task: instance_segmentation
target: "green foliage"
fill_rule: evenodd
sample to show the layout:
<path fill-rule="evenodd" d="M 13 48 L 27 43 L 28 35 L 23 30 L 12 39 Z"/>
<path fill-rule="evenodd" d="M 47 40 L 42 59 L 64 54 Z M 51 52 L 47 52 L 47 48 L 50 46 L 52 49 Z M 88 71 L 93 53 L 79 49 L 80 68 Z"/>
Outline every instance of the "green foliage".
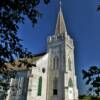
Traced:
<path fill-rule="evenodd" d="M 86 85 L 88 85 L 89 86 L 88 91 L 89 94 L 96 94 L 98 97 L 100 94 L 100 68 L 99 68 L 96 66 L 92 66 L 87 70 L 89 71 L 82 70 L 83 78 L 84 79 L 86 80 Z"/>
<path fill-rule="evenodd" d="M 41 15 L 41 14 L 36 7 L 39 5 L 40 1 L 40 0 L 0 0 L 0 74 L 4 75 L 3 78 L 3 80 L 0 79 L 0 86 L 2 86 L 4 90 L 4 92 L 7 90 L 8 90 L 9 84 L 6 83 L 5 79 L 6 77 L 6 80 L 9 80 L 10 77 L 14 77 L 16 73 L 17 72 L 11 69 L 10 73 L 8 70 L 8 65 L 11 64 L 13 66 L 15 66 L 16 63 L 15 62 L 16 59 L 21 59 L 25 58 L 26 59 L 20 61 L 20 63 L 18 67 L 22 66 L 22 64 L 23 64 L 28 67 L 33 66 L 27 60 L 27 58 L 32 58 L 33 56 L 31 52 L 30 52 L 21 45 L 21 40 L 18 36 L 17 34 L 19 27 L 18 25 L 20 24 L 24 24 L 25 18 L 27 15 L 27 18 L 31 21 L 33 26 L 37 23 L 38 17 L 42 16 Z M 41 0 L 45 2 L 44 3 L 44 4 L 48 4 L 50 0 Z M 6 96 L 6 93 L 4 93 L 3 92 L 4 96 Z M 1 97 L 0 99 L 1 100 Z"/>
<path fill-rule="evenodd" d="M 9 84 L 8 79 L 2 79 L 4 80 L 0 80 L 0 88 L 1 86 L 3 90 L 1 91 L 0 92 L 0 100 L 4 100 L 7 95 L 7 91 L 9 88 Z"/>
<path fill-rule="evenodd" d="M 100 97 L 94 96 L 96 97 L 92 96 L 88 96 L 82 95 L 80 97 L 79 95 L 79 100 L 100 100 Z"/>
<path fill-rule="evenodd" d="M 100 11 L 100 5 L 97 6 L 97 11 Z"/>
<path fill-rule="evenodd" d="M 11 63 L 16 59 L 23 58 L 27 58 L 25 57 L 29 58 L 32 57 L 32 53 L 30 52 L 28 52 L 28 50 L 24 48 L 23 47 L 21 44 L 21 40 L 18 36 L 17 33 L 19 28 L 18 24 L 20 23 L 24 23 L 25 17 L 26 15 L 31 21 L 33 25 L 37 23 L 38 17 L 42 15 L 41 14 L 37 9 L 36 6 L 38 6 L 40 2 L 40 0 L 0 0 L 0 72 L 5 72 L 7 68 L 6 65 L 6 63 Z M 45 4 L 48 4 L 50 0 L 43 0 Z"/>

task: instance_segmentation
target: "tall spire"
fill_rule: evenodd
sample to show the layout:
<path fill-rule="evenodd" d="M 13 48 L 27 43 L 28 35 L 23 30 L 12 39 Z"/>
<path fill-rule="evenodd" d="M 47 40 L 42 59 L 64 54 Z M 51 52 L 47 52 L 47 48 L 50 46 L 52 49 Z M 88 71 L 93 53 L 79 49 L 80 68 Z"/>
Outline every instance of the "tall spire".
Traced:
<path fill-rule="evenodd" d="M 62 3 L 61 5 L 61 0 L 59 0 L 59 11 L 57 20 L 56 27 L 55 34 L 60 34 L 66 32 L 66 28 L 63 16 L 61 7 Z"/>

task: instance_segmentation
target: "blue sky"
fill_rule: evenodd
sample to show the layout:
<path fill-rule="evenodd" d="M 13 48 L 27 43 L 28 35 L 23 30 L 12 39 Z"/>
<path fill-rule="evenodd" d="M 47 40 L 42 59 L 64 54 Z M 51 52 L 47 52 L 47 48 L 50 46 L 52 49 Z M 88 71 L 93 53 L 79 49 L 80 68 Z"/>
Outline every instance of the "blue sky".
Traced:
<path fill-rule="evenodd" d="M 96 11 L 96 7 L 99 2 L 99 0 L 62 0 L 62 8 L 65 21 L 69 36 L 70 34 L 73 39 L 74 39 L 75 47 L 75 62 L 76 72 L 78 83 L 79 93 L 84 94 L 82 93 L 86 93 L 86 88 L 82 79 L 82 75 L 81 70 L 84 69 L 89 69 L 87 68 L 93 65 L 98 65 L 96 66 L 100 67 L 100 44 L 99 46 L 100 40 L 100 12 L 98 12 Z M 56 22 L 58 11 L 58 5 L 57 0 L 51 0 L 51 1 L 48 5 L 44 5 L 42 1 L 43 0 L 41 0 L 41 4 L 36 8 L 40 10 L 39 11 L 43 13 L 43 15 L 42 17 L 38 19 L 38 22 L 33 29 L 31 22 L 30 22 L 27 18 L 24 25 L 20 25 L 20 28 L 18 32 L 19 35 L 23 40 L 22 44 L 29 50 L 34 54 L 40 53 L 46 51 L 47 47 L 47 37 L 53 34 L 54 34 Z"/>

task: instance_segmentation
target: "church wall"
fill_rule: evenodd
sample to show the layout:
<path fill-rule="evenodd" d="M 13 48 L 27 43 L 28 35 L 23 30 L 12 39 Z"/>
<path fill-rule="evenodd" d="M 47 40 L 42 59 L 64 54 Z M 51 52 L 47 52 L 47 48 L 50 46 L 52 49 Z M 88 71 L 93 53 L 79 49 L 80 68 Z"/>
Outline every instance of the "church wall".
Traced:
<path fill-rule="evenodd" d="M 46 82 L 47 78 L 47 73 L 48 59 L 48 54 L 47 54 L 44 56 L 36 62 L 36 67 L 33 67 L 32 69 L 31 76 L 33 76 L 29 78 L 29 83 L 28 90 L 32 89 L 30 90 L 32 91 L 29 91 L 27 96 L 27 100 L 46 100 L 46 90 L 47 80 Z M 42 84 L 41 95 L 38 95 L 38 92 L 39 78 L 42 77 Z"/>

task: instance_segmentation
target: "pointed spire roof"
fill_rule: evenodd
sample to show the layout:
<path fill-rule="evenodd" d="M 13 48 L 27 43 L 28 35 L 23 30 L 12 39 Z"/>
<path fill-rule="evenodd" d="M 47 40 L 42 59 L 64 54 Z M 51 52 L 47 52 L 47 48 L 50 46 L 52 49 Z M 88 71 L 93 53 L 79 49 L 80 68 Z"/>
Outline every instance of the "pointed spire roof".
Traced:
<path fill-rule="evenodd" d="M 57 20 L 56 27 L 55 34 L 60 34 L 66 32 L 66 27 L 63 15 L 61 7 L 61 2 L 60 0 L 59 11 Z"/>

